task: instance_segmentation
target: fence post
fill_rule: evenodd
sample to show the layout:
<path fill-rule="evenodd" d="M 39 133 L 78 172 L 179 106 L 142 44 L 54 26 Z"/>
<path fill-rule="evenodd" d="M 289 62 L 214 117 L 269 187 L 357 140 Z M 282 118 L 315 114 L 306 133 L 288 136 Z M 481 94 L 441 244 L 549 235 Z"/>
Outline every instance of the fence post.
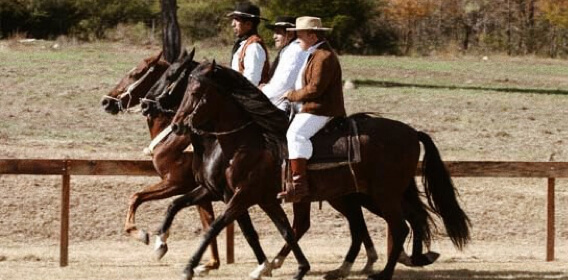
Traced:
<path fill-rule="evenodd" d="M 70 189 L 69 160 L 65 160 L 64 165 L 62 179 L 61 209 L 61 219 L 60 242 L 60 267 L 66 267 L 68 264 L 68 258 L 69 224 L 69 205 Z"/>
<path fill-rule="evenodd" d="M 234 223 L 230 223 L 226 228 L 226 242 L 227 260 L 227 264 L 231 264 L 234 263 Z"/>
<path fill-rule="evenodd" d="M 550 262 L 554 260 L 555 251 L 554 246 L 555 248 L 555 178 L 548 178 L 547 203 L 547 246 L 546 261 Z"/>

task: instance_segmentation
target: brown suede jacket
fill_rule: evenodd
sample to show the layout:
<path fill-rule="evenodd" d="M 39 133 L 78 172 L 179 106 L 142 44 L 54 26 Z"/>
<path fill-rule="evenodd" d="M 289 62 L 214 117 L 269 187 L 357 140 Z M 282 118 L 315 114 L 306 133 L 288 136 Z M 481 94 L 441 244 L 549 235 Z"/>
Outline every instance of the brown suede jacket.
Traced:
<path fill-rule="evenodd" d="M 287 95 L 288 100 L 295 102 L 303 102 L 302 112 L 307 113 L 324 116 L 329 116 L 333 117 L 346 115 L 343 96 L 341 67 L 337 56 L 330 46 L 328 42 L 323 42 L 308 59 L 304 75 L 304 87 L 298 90 L 291 91 Z"/>

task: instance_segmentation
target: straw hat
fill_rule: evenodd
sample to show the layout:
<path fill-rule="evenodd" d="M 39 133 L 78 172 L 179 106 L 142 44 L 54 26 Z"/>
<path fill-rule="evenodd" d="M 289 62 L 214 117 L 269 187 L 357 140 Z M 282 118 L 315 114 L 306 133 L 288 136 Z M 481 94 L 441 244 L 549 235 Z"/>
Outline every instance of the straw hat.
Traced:
<path fill-rule="evenodd" d="M 322 23 L 320 18 L 316 17 L 315 17 L 303 16 L 305 17 L 300 17 L 296 19 L 296 26 L 293 28 L 287 28 L 287 31 L 297 31 L 304 30 L 323 31 L 327 31 L 332 30 L 332 28 L 322 27 Z"/>

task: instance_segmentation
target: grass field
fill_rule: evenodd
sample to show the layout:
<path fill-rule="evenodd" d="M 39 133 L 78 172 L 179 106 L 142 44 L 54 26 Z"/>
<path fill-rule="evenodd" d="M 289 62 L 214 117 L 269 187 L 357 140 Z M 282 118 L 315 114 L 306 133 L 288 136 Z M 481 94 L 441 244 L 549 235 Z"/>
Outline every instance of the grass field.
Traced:
<path fill-rule="evenodd" d="M 489 56 L 487 60 L 477 57 L 380 57 L 340 56 L 345 79 L 354 80 L 360 87 L 344 92 L 348 112 L 366 111 L 378 112 L 389 118 L 400 120 L 428 133 L 434 138 L 445 160 L 568 161 L 568 61 L 526 57 Z M 110 116 L 101 110 L 99 102 L 118 80 L 140 60 L 158 51 L 156 46 L 131 46 L 113 43 L 61 44 L 55 49 L 50 41 L 22 44 L 15 41 L 0 41 L 0 158 L 56 158 L 149 159 L 140 152 L 149 142 L 145 120 L 137 113 Z M 179 215 L 172 229 L 170 253 L 162 263 L 151 261 L 151 249 L 127 239 L 121 231 L 129 195 L 154 181 L 158 178 L 94 177 L 73 177 L 71 195 L 71 231 L 70 268 L 57 269 L 57 248 L 59 225 L 60 178 L 56 176 L 3 176 L 0 180 L 0 279 L 150 279 L 177 278 L 202 233 L 195 209 L 188 210 Z M 396 279 L 568 279 L 568 181 L 557 181 L 556 263 L 545 263 L 545 207 L 546 181 L 541 179 L 455 178 L 463 206 L 473 222 L 472 243 L 464 252 L 455 251 L 442 234 L 432 247 L 443 255 L 437 263 L 424 269 L 397 268 Z M 302 243 L 311 261 L 313 272 L 307 279 L 322 279 L 323 272 L 338 266 L 348 246 L 349 235 L 345 220 L 325 203 L 321 212 L 313 205 L 312 227 Z M 244 279 L 254 267 L 254 258 L 237 231 L 237 263 L 211 275 L 209 279 Z M 255 206 L 251 213 L 269 257 L 275 254 L 281 241 L 267 218 Z M 137 224 L 152 229 L 160 221 L 169 200 L 147 203 L 139 208 Z M 384 222 L 366 212 L 366 221 L 380 251 L 384 248 Z M 227 63 L 229 48 L 198 47 L 196 57 Z M 289 279 L 295 268 L 292 261 L 272 279 Z M 365 279 L 361 274 L 348 279 Z M 222 212 L 223 205 L 218 204 L 215 209 Z"/>

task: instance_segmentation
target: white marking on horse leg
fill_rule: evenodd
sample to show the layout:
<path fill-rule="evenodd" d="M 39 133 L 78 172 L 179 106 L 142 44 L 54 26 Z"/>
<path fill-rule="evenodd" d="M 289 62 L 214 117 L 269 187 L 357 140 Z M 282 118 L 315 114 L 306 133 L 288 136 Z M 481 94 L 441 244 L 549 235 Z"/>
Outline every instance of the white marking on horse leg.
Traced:
<path fill-rule="evenodd" d="M 159 260 L 166 254 L 168 250 L 168 245 L 167 247 L 166 241 L 169 235 L 169 232 L 166 232 L 166 233 L 156 236 L 156 240 L 154 249 L 154 253 L 157 260 Z"/>
<path fill-rule="evenodd" d="M 262 276 L 272 277 L 272 263 L 265 261 L 260 265 L 252 272 L 249 275 L 250 278 L 256 280 L 262 279 Z"/>
<path fill-rule="evenodd" d="M 196 276 L 204 276 L 208 275 L 208 274 L 210 270 L 206 265 L 202 264 L 194 268 L 194 273 L 195 271 Z"/>

